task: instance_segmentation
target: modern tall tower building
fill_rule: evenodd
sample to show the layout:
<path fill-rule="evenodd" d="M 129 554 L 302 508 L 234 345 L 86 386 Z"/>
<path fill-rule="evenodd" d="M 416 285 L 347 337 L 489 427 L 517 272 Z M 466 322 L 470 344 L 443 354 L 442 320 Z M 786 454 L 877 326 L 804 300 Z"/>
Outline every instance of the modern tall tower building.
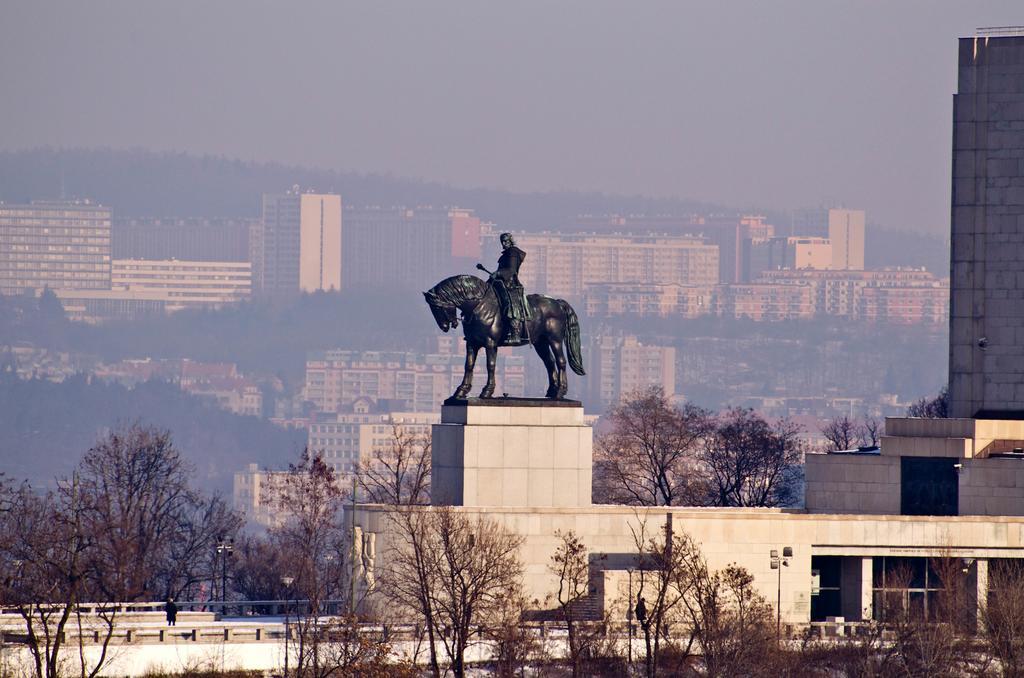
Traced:
<path fill-rule="evenodd" d="M 1024 193 L 1024 33 L 1004 30 L 959 40 L 958 89 L 954 99 L 952 206 L 950 360 L 949 364 L 951 417 L 1024 418 Z"/>
<path fill-rule="evenodd" d="M 263 195 L 262 218 L 251 234 L 250 247 L 256 288 L 267 294 L 288 294 L 341 288 L 341 253 L 342 209 L 340 196 L 331 194 L 303 193 L 295 185 L 292 190 L 282 194 L 267 194 Z"/>
<path fill-rule="evenodd" d="M 34 202 L 28 205 L 0 204 L 0 294 L 14 294 L 39 291 L 44 288 L 71 290 L 111 289 L 111 210 L 86 200 L 74 201 Z"/>
<path fill-rule="evenodd" d="M 831 244 L 832 258 L 831 270 L 864 270 L 865 232 L 865 212 L 861 210 L 837 209 L 829 209 L 828 214 L 828 236 Z"/>

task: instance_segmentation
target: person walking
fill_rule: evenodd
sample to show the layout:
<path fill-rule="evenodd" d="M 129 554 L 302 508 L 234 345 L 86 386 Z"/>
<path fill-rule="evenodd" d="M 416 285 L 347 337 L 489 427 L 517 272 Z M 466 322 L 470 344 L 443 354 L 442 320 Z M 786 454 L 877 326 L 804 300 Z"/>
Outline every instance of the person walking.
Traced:
<path fill-rule="evenodd" d="M 166 617 L 168 626 L 176 626 L 176 617 L 178 609 L 172 597 L 169 597 L 165 605 Z"/>

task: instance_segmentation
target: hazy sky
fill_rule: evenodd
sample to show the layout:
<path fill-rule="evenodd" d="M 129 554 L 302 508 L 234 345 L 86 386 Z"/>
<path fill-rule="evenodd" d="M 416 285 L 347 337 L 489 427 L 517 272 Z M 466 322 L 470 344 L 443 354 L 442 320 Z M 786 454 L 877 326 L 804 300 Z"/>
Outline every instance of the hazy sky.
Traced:
<path fill-rule="evenodd" d="M 0 148 L 110 146 L 205 152 L 237 157 L 436 179 L 463 186 L 490 186 L 517 190 L 592 189 L 781 208 L 836 204 L 866 208 L 872 221 L 891 227 L 948 232 L 951 98 L 956 82 L 956 39 L 981 26 L 1024 23 L 1021 1 L 966 2 L 962 0 L 859 2 L 752 0 L 693 2 L 479 2 L 183 2 L 7 2 L 0 3 Z"/>

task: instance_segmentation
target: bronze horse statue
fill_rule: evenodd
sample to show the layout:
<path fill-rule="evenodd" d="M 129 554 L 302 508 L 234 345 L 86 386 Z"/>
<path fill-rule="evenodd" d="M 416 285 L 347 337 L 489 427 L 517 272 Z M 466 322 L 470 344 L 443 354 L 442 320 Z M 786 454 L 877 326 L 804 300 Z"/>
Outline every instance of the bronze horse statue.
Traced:
<path fill-rule="evenodd" d="M 457 328 L 459 323 L 457 312 L 461 312 L 466 348 L 465 371 L 463 380 L 451 398 L 465 399 L 472 387 L 472 379 L 477 355 L 481 347 L 486 350 L 488 380 L 480 394 L 481 398 L 492 398 L 495 388 L 495 368 L 498 349 L 505 335 L 504 318 L 496 295 L 491 285 L 474 275 L 456 275 L 443 280 L 423 294 L 441 331 Z M 527 298 L 531 312 L 526 327 L 530 342 L 546 367 L 549 381 L 546 398 L 561 399 L 567 394 L 566 357 L 564 347 L 568 353 L 568 364 L 577 375 L 584 375 L 578 317 L 567 301 L 531 293 Z"/>

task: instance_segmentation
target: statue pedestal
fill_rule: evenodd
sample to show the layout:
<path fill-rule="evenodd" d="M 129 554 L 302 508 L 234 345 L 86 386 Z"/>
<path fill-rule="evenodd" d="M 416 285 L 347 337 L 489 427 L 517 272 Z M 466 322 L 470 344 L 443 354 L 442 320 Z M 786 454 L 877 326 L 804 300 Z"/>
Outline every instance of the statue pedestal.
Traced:
<path fill-rule="evenodd" d="M 592 428 L 584 422 L 583 406 L 577 401 L 516 398 L 448 400 L 443 407 L 441 423 L 433 426 L 431 495 L 433 505 L 495 507 L 581 507 L 591 505 L 592 469 Z"/>

